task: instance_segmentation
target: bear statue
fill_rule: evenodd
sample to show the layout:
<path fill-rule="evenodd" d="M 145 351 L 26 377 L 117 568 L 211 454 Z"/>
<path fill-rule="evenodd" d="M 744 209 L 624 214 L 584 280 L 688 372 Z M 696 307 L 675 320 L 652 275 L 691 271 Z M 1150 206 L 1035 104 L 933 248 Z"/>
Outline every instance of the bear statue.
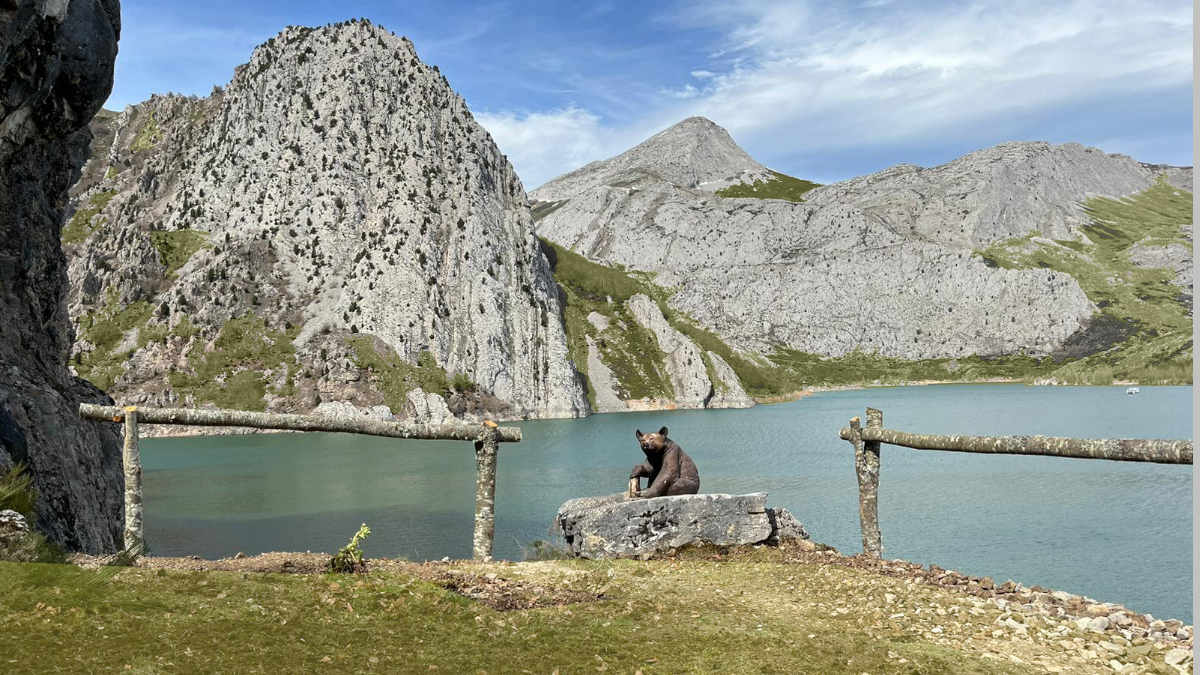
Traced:
<path fill-rule="evenodd" d="M 642 434 L 640 430 L 635 430 L 635 436 L 646 457 L 646 461 L 635 466 L 630 475 L 631 481 L 645 475 L 648 480 L 646 489 L 639 492 L 634 496 L 647 498 L 691 494 L 698 494 L 700 484 L 697 467 L 693 461 L 676 442 L 668 438 L 668 429 L 664 426 L 656 433 Z"/>

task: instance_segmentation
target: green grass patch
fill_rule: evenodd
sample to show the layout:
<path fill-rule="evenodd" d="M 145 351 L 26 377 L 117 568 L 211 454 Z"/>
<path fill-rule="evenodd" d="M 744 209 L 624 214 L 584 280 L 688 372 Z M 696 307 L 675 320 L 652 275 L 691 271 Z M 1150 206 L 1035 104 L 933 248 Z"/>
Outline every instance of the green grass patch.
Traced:
<path fill-rule="evenodd" d="M 105 218 L 101 218 L 98 222 L 92 222 L 95 218 L 107 205 L 118 192 L 114 190 L 108 190 L 92 195 L 88 201 L 88 206 L 78 208 L 61 233 L 61 240 L 63 244 L 75 244 L 84 241 L 94 232 L 107 222 Z"/>
<path fill-rule="evenodd" d="M 1171 186 L 1160 177 L 1155 185 L 1138 194 L 1121 199 L 1093 198 L 1083 204 L 1093 223 L 1082 228 L 1092 243 L 1077 241 L 1034 241 L 1033 234 L 996 243 L 977 253 L 989 264 L 1011 269 L 1047 268 L 1073 275 L 1092 302 L 1111 320 L 1136 326 L 1136 335 L 1125 343 L 1060 368 L 1053 376 L 1074 383 L 1111 383 L 1112 378 L 1149 382 L 1179 376 L 1168 384 L 1191 383 L 1191 353 L 1192 324 L 1188 305 L 1181 299 L 1181 289 L 1172 283 L 1173 270 L 1136 266 L 1128 256 L 1134 244 L 1161 246 L 1178 243 L 1190 246 L 1180 227 L 1192 223 L 1191 193 Z"/>
<path fill-rule="evenodd" d="M 105 180 L 111 180 L 119 174 L 119 170 L 114 166 L 109 166 L 104 176 Z"/>
<path fill-rule="evenodd" d="M 27 471 L 23 464 L 18 463 L 10 467 L 6 472 L 0 473 L 0 510 L 13 510 L 28 518 L 34 517 L 34 506 L 36 502 L 36 492 L 32 484 L 32 477 Z"/>
<path fill-rule="evenodd" d="M 141 128 L 136 135 L 130 146 L 134 153 L 149 150 L 159 143 L 162 139 L 162 133 L 156 120 L 155 113 L 151 112 L 147 121 Z"/>
<path fill-rule="evenodd" d="M 138 345 L 145 346 L 140 331 L 146 327 L 152 312 L 150 304 L 143 300 L 123 306 L 119 305 L 115 292 L 109 291 L 104 307 L 84 315 L 79 322 L 79 338 L 93 345 L 92 351 L 78 355 L 74 365 L 78 374 L 102 389 L 108 389 L 126 370 L 126 364 L 134 349 L 116 351 L 129 331 L 139 328 Z"/>
<path fill-rule="evenodd" d="M 166 274 L 168 278 L 175 278 L 177 271 L 198 251 L 208 245 L 209 232 L 187 229 L 170 231 L 150 231 L 150 238 L 162 262 L 166 267 Z"/>
<path fill-rule="evenodd" d="M 769 169 L 773 177 L 768 180 L 757 180 L 751 184 L 741 183 L 718 190 L 714 193 L 719 197 L 742 198 L 779 199 L 795 202 L 804 202 L 803 195 L 807 192 L 821 185 L 820 184 L 786 175 Z"/>
<path fill-rule="evenodd" d="M 554 276 L 567 295 L 565 314 L 569 354 L 578 371 L 587 378 L 588 336 L 596 343 L 601 359 L 613 373 L 622 399 L 671 398 L 675 393 L 665 369 L 665 358 L 654 335 L 635 321 L 625 303 L 634 295 L 642 293 L 654 298 L 663 295 L 662 289 L 619 268 L 595 263 L 576 253 L 547 240 L 542 240 L 555 253 Z M 609 320 L 609 326 L 602 331 L 586 319 L 591 312 L 597 312 Z M 595 405 L 595 389 L 588 378 L 588 399 Z"/>
<path fill-rule="evenodd" d="M 37 492 L 33 485 L 32 478 L 24 464 L 17 463 L 4 472 L 0 472 L 0 510 L 13 510 L 24 516 L 31 530 L 26 536 L 0 542 L 0 560 L 20 562 L 65 562 L 65 556 L 63 551 L 51 543 L 39 532 L 32 530 L 36 517 Z"/>
<path fill-rule="evenodd" d="M 179 395 L 191 394 L 197 403 L 210 403 L 218 407 L 261 411 L 265 409 L 265 396 L 268 378 L 293 365 L 295 361 L 294 339 L 299 334 L 299 327 L 282 331 L 271 329 L 262 318 L 251 313 L 228 321 L 220 330 L 211 351 L 206 352 L 204 341 L 196 340 L 187 356 L 191 373 L 177 369 L 167 376 L 171 385 Z"/>
<path fill-rule="evenodd" d="M 360 334 L 346 338 L 347 345 L 351 346 L 353 359 L 358 367 L 367 370 L 376 381 L 379 391 L 383 394 L 385 404 L 396 413 L 404 409 L 409 392 L 417 388 L 429 393 L 448 396 L 454 391 L 474 391 L 479 387 L 464 374 L 457 374 L 452 378 L 448 376 L 445 370 L 438 366 L 432 353 L 427 350 L 420 351 L 416 365 L 405 361 L 386 343 L 372 335 Z"/>
<path fill-rule="evenodd" d="M 535 205 L 531 210 L 532 219 L 535 223 L 539 221 L 557 210 L 567 203 L 568 200 L 557 200 L 555 201 L 541 202 Z"/>
<path fill-rule="evenodd" d="M 600 597 L 598 601 L 498 611 L 403 568 L 355 576 L 201 572 L 128 568 L 85 570 L 66 565 L 0 564 L 0 622 L 21 640 L 10 640 L 2 657 L 8 671 L 65 672 L 430 672 L 531 672 L 760 673 L 1026 673 L 1041 669 L 1011 663 L 1004 652 L 1019 653 L 1025 663 L 1044 657 L 1068 663 L 1051 645 L 1014 636 L 985 647 L 1001 612 L 989 605 L 972 615 L 969 597 L 842 567 L 809 564 L 685 561 L 549 561 L 511 565 L 462 563 L 437 567 L 434 573 L 455 574 L 485 587 L 491 578 L 526 587 Z"/>

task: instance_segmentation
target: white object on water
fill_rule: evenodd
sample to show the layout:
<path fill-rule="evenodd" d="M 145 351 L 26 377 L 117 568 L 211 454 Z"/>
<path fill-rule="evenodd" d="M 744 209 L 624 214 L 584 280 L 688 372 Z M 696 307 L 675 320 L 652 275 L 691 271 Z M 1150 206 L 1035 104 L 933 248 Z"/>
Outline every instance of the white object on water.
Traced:
<path fill-rule="evenodd" d="M 1140 393 L 1140 389 L 1135 386 L 1131 387 L 1128 387 L 1125 392 L 1127 395 L 1131 395 Z"/>

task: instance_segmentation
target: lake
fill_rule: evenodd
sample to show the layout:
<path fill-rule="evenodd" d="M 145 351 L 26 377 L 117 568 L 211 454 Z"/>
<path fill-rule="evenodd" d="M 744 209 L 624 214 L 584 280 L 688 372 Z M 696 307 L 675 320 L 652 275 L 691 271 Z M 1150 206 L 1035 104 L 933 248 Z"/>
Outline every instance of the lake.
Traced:
<path fill-rule="evenodd" d="M 500 445 L 496 497 L 495 557 L 520 560 L 533 540 L 548 539 L 547 528 L 559 504 L 573 497 L 624 492 L 630 467 L 643 459 L 633 433 L 665 427 L 698 464 L 703 492 L 733 493 L 768 492 L 768 505 L 789 508 L 815 539 L 849 554 L 861 551 L 852 447 L 838 438 L 838 430 L 868 405 L 883 410 L 885 427 L 921 433 L 992 435 L 1031 434 L 1100 438 L 1191 438 L 1191 387 L 1142 387 L 1140 395 L 1126 396 L 1123 387 L 1030 387 L 1022 385 L 938 385 L 820 393 L 794 402 L 740 409 L 593 415 L 588 419 L 521 422 L 524 442 Z M 1083 594 L 1157 616 L 1192 622 L 1192 467 L 1094 460 L 921 451 L 883 445 L 878 508 L 885 556 Z M 373 531 L 363 547 L 368 556 L 399 556 L 414 560 L 471 557 L 475 462 L 470 442 L 408 441 L 354 435 L 310 433 L 143 440 L 146 538 L 153 554 L 215 557 L 271 551 L 337 551 L 364 521 Z"/>

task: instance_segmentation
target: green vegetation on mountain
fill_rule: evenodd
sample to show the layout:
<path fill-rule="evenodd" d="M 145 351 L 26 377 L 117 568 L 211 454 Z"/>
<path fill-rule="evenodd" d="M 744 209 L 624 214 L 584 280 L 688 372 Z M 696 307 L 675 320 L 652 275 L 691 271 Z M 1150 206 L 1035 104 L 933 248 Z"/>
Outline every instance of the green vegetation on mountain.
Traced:
<path fill-rule="evenodd" d="M 120 306 L 115 292 L 109 292 L 104 307 L 86 314 L 80 322 L 79 339 L 92 345 L 92 350 L 78 353 L 73 364 L 79 376 L 90 381 L 101 389 L 108 389 L 126 370 L 127 362 L 135 350 L 132 346 L 117 351 L 129 332 L 145 325 L 151 316 L 152 308 L 148 302 L 142 301 Z"/>
<path fill-rule="evenodd" d="M 154 112 L 150 112 L 148 120 L 138 132 L 131 144 L 130 148 L 134 153 L 148 150 L 152 148 L 160 142 L 162 138 L 162 133 L 155 116 Z"/>
<path fill-rule="evenodd" d="M 415 365 L 400 358 L 390 346 L 370 335 L 352 335 L 345 340 L 352 349 L 355 364 L 378 380 L 378 388 L 384 397 L 384 404 L 397 414 L 404 409 L 409 391 L 419 388 L 428 393 L 435 393 L 445 397 L 456 391 L 474 391 L 478 386 L 465 375 L 460 373 L 451 377 L 438 365 L 432 353 L 427 350 L 422 350 Z"/>
<path fill-rule="evenodd" d="M 277 330 L 268 327 L 263 319 L 252 313 L 225 322 L 214 341 L 212 351 L 206 351 L 204 340 L 194 340 L 186 358 L 191 372 L 175 369 L 167 376 L 171 386 L 180 396 L 193 395 L 196 404 L 211 403 L 218 407 L 262 411 L 266 406 L 265 397 L 269 380 L 284 377 L 286 382 L 274 392 L 285 396 L 294 384 L 295 356 L 294 340 L 299 332 L 299 327 Z"/>
<path fill-rule="evenodd" d="M 674 391 L 665 369 L 665 356 L 659 347 L 655 336 L 635 321 L 626 306 L 627 299 L 640 292 L 655 298 L 662 293 L 661 289 L 618 268 L 595 263 L 576 253 L 546 240 L 542 240 L 555 254 L 554 269 L 555 279 L 563 288 L 567 297 L 565 311 L 569 354 L 578 371 L 587 377 L 587 338 L 591 337 L 597 346 L 601 359 L 612 371 L 617 381 L 621 396 L 628 399 L 673 397 Z M 586 319 L 593 311 L 609 319 L 609 326 L 602 331 Z M 589 401 L 595 405 L 595 391 L 589 379 L 588 386 Z"/>
<path fill-rule="evenodd" d="M 1170 282 L 1176 274 L 1170 269 L 1140 267 L 1132 262 L 1129 255 L 1134 245 L 1157 246 L 1179 244 L 1191 247 L 1180 226 L 1192 224 L 1192 193 L 1173 187 L 1160 177 L 1156 184 L 1139 194 L 1120 199 L 1092 198 L 1083 205 L 1093 222 L 1082 229 L 1090 241 L 1051 241 L 1030 235 L 996 243 L 977 253 L 988 264 L 1011 269 L 1047 268 L 1073 275 L 1087 295 L 1102 310 L 1097 320 L 1123 329 L 1114 333 L 1114 342 L 1101 351 L 1065 365 L 1050 375 L 1070 383 L 1109 384 L 1115 379 L 1145 383 L 1192 383 L 1192 323 L 1189 304 L 1181 288 Z"/>
<path fill-rule="evenodd" d="M 175 278 L 177 270 L 181 267 L 198 251 L 206 246 L 209 233 L 202 231 L 186 229 L 167 231 L 151 231 L 150 236 L 153 244 L 166 268 L 166 277 Z"/>
<path fill-rule="evenodd" d="M 61 232 L 61 240 L 63 244 L 76 244 L 83 241 L 94 232 L 105 224 L 106 219 L 102 218 L 94 224 L 93 219 L 100 213 L 117 193 L 114 189 L 93 194 L 89 199 L 87 207 L 78 209 Z"/>
<path fill-rule="evenodd" d="M 792 177 L 769 169 L 774 178 L 767 180 L 756 180 L 752 184 L 740 183 L 716 191 L 715 194 L 720 197 L 732 197 L 771 199 L 781 199 L 796 202 L 804 202 L 803 195 L 807 192 L 821 185 L 820 184 L 805 180 Z"/>
<path fill-rule="evenodd" d="M 1049 377 L 1068 384 L 1110 384 L 1117 380 L 1150 384 L 1176 384 L 1192 382 L 1192 330 L 1187 297 L 1172 282 L 1173 270 L 1141 267 L 1129 260 L 1133 246 L 1191 245 L 1180 226 L 1192 223 L 1191 194 L 1160 180 L 1146 191 L 1123 199 L 1093 198 L 1083 205 L 1094 221 L 1083 229 L 1091 241 L 1051 241 L 1031 235 L 1001 242 L 976 253 L 991 265 L 1013 269 L 1048 268 L 1071 274 L 1102 311 L 1093 321 L 1095 337 L 1083 350 L 1039 359 L 1023 355 L 907 360 L 863 353 L 826 357 L 777 346 L 767 358 L 735 350 L 692 318 L 670 306 L 671 291 L 657 286 L 647 274 L 599 264 L 547 241 L 556 253 L 555 279 L 567 290 L 567 327 L 571 356 L 578 369 L 586 375 L 586 335 L 597 341 L 610 332 L 626 333 L 632 349 L 613 348 L 611 337 L 604 342 L 602 358 L 633 397 L 667 394 L 670 390 L 654 337 L 622 314 L 625 300 L 639 292 L 654 298 L 671 325 L 706 351 L 718 354 L 735 370 L 746 392 L 760 399 L 774 399 L 808 387 L 925 381 L 1031 380 Z M 614 322 L 607 331 L 600 331 L 585 319 L 594 310 Z M 705 364 L 712 378 L 711 362 Z"/>

